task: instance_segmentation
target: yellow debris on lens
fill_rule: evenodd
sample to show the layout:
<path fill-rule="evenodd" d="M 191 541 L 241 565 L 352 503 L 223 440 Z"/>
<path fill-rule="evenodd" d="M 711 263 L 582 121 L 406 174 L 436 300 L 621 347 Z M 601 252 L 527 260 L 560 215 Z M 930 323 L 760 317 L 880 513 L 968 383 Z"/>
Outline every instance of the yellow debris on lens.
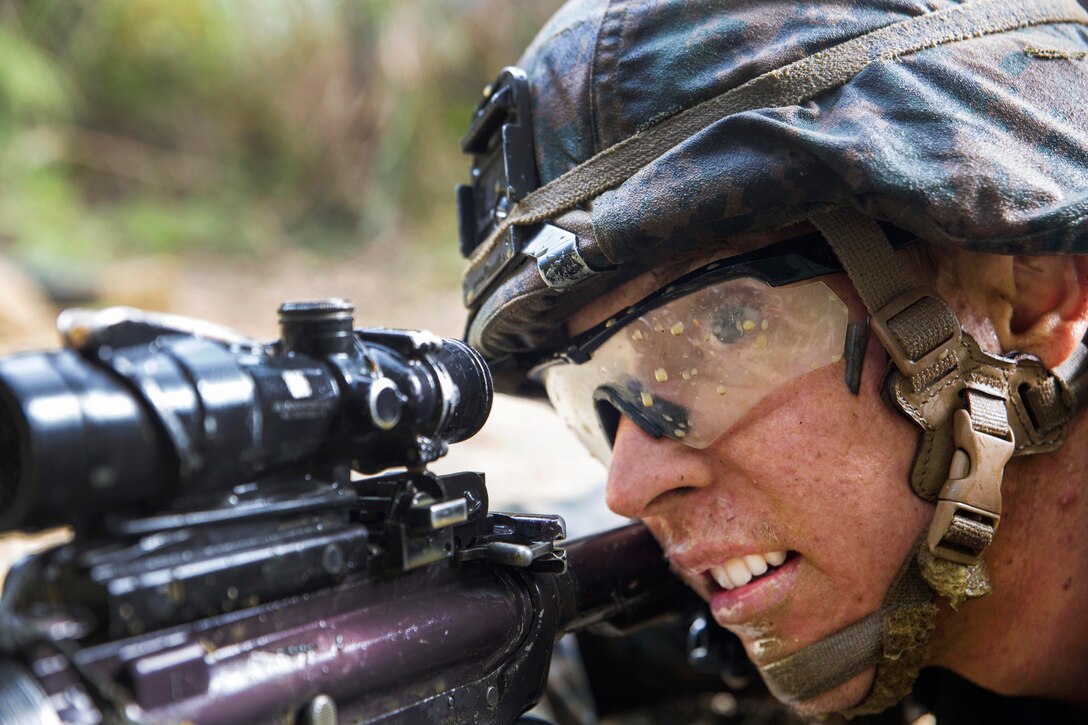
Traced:
<path fill-rule="evenodd" d="M 677 322 L 669 329 L 674 336 L 678 336 L 682 334 L 684 330 L 684 322 Z"/>
<path fill-rule="evenodd" d="M 766 348 L 768 343 L 768 339 L 766 335 L 761 332 L 757 337 L 755 343 L 755 347 L 758 349 L 762 349 Z"/>
<path fill-rule="evenodd" d="M 743 331 L 752 331 L 755 327 L 755 322 L 751 320 L 745 320 L 743 323 Z"/>
<path fill-rule="evenodd" d="M 632 339 L 636 341 L 640 341 L 644 339 L 641 330 L 635 330 L 632 335 Z"/>
<path fill-rule="evenodd" d="M 686 432 L 684 430 L 680 429 L 675 429 L 674 434 L 676 438 L 683 438 L 686 436 Z"/>
<path fill-rule="evenodd" d="M 831 363 L 836 363 L 840 361 L 842 356 L 840 355 L 842 354 L 836 354 L 831 357 Z"/>
<path fill-rule="evenodd" d="M 654 403 L 652 395 L 646 391 L 641 392 L 641 401 L 643 406 L 648 408 L 653 406 Z"/>
<path fill-rule="evenodd" d="M 606 329 L 609 328 L 613 327 L 616 323 L 616 319 L 614 318 L 610 318 L 612 319 L 607 320 L 605 324 Z"/>
<path fill-rule="evenodd" d="M 769 322 L 767 319 L 763 319 L 760 324 L 761 330 L 767 330 L 769 326 Z"/>
<path fill-rule="evenodd" d="M 668 375 L 667 371 L 663 368 L 659 368 L 655 370 L 655 379 L 659 382 L 666 382 L 668 379 Z"/>
<path fill-rule="evenodd" d="M 722 384 L 718 385 L 716 390 L 719 395 L 724 395 L 726 392 L 726 387 Z"/>

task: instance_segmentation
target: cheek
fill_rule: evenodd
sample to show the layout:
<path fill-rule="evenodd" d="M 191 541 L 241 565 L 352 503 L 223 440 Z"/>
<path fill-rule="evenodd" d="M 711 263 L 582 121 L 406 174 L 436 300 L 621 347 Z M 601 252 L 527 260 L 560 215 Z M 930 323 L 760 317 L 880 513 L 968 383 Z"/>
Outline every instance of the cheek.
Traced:
<path fill-rule="evenodd" d="M 844 384 L 845 363 L 828 366 L 798 379 L 767 396 L 715 446 L 729 447 L 730 458 L 757 459 L 755 470 L 772 471 L 786 481 L 804 482 L 808 485 L 843 490 L 843 495 L 863 493 L 857 487 L 841 485 L 845 479 L 854 479 L 862 488 L 894 474 L 906 487 L 911 457 L 918 440 L 918 429 L 912 422 L 890 410 L 881 400 L 879 392 L 886 370 L 884 356 L 877 342 L 871 336 L 866 353 L 859 396 L 851 395 Z"/>
<path fill-rule="evenodd" d="M 755 484 L 750 491 L 764 500 L 758 507 L 772 513 L 784 537 L 816 566 L 840 577 L 867 578 L 891 569 L 890 579 L 927 522 L 932 508 L 913 494 L 908 479 L 919 435 L 916 425 L 886 408 L 878 393 L 884 370 L 883 354 L 871 340 L 864 367 L 861 394 L 852 397 L 845 389 L 842 364 L 816 371 L 764 400 L 751 417 L 728 438 L 729 459 L 750 461 L 745 470 Z"/>

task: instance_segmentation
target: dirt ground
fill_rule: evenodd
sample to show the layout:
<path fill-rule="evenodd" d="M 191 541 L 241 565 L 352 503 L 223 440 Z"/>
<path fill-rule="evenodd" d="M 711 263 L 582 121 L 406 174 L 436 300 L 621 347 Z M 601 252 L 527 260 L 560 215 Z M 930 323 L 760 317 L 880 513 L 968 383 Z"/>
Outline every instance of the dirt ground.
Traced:
<path fill-rule="evenodd" d="M 356 324 L 428 329 L 446 336 L 460 337 L 464 320 L 459 298 L 456 260 L 428 261 L 389 242 L 379 241 L 343 260 L 293 250 L 270 260 L 204 255 L 181 260 L 129 259 L 96 269 L 86 282 L 103 293 L 104 302 L 176 312 L 224 324 L 262 340 L 276 337 L 276 309 L 282 301 L 344 296 L 356 304 Z M 499 395 L 487 425 L 475 438 L 454 446 L 449 455 L 431 467 L 440 473 L 471 469 L 486 472 L 493 509 L 564 513 L 572 537 L 620 521 L 604 509 L 601 491 L 605 472 L 545 405 Z M 56 346 L 52 320 L 56 312 L 36 284 L 12 265 L 0 259 L 0 350 L 4 352 Z M 0 574 L 31 542 L 0 536 Z"/>

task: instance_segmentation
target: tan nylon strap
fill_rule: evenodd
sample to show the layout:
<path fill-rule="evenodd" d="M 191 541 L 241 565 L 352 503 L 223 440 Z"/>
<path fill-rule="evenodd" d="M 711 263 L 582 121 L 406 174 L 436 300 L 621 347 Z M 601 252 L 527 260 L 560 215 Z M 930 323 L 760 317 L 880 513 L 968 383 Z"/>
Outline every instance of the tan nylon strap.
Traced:
<path fill-rule="evenodd" d="M 867 309 L 871 313 L 878 311 L 899 296 L 916 286 L 905 274 L 884 232 L 874 220 L 852 210 L 839 208 L 822 214 L 810 216 L 810 220 L 833 249 Z"/>
<path fill-rule="evenodd" d="M 1053 394 L 1054 400 L 1049 401 L 1051 405 L 1047 412 L 1052 416 L 1048 417 L 1041 410 L 1033 409 L 1037 413 L 1041 424 L 1046 416 L 1048 425 L 1054 425 L 1054 419 L 1064 412 L 1069 416 L 1083 405 L 1088 394 L 1088 347 L 1083 340 L 1074 350 L 1068 359 L 1052 371 L 1053 375 L 1062 383 L 1070 399 L 1068 408 L 1062 399 L 1056 384 Z"/>
<path fill-rule="evenodd" d="M 874 321 L 888 305 L 916 288 L 897 258 L 891 245 L 883 231 L 875 221 L 853 210 L 841 208 L 809 217 L 834 251 Z M 942 300 L 928 296 L 923 296 L 887 320 L 887 327 L 910 360 L 919 360 L 956 334 L 960 328 L 954 314 Z M 916 388 L 929 383 L 951 368 L 956 359 L 947 357 L 914 376 L 912 381 Z"/>
<path fill-rule="evenodd" d="M 1011 441 L 1012 437 L 1008 421 L 1008 415 L 1004 398 L 983 394 L 969 388 L 965 391 L 966 407 L 971 418 L 971 427 L 980 432 Z"/>
<path fill-rule="evenodd" d="M 984 552 L 992 542 L 995 532 L 994 528 L 987 524 L 957 516 L 952 519 L 943 541 L 980 554 Z"/>
<path fill-rule="evenodd" d="M 934 594 L 922 578 L 915 561 L 916 547 L 907 558 L 889 589 L 881 609 L 835 633 L 810 645 L 787 657 L 759 668 L 764 681 L 775 696 L 784 702 L 799 702 L 811 699 L 840 685 L 880 663 L 887 654 L 898 657 L 898 653 L 885 653 L 885 623 L 892 614 L 904 608 L 929 605 Z"/>
<path fill-rule="evenodd" d="M 852 210 L 838 209 L 811 219 L 834 250 L 870 312 L 875 324 L 887 314 L 894 314 L 885 323 L 902 352 L 887 350 L 898 366 L 901 353 L 912 361 L 926 358 L 933 361 L 909 378 L 915 393 L 920 393 L 947 374 L 963 375 L 964 394 L 962 403 L 954 397 L 945 400 L 946 410 L 964 405 L 974 430 L 1009 442 L 1013 441 L 1006 404 L 1007 392 L 1003 384 L 984 368 L 977 368 L 965 374 L 956 371 L 959 359 L 954 349 L 946 348 L 941 356 L 933 360 L 933 355 L 960 330 L 954 314 L 943 301 L 934 296 L 918 295 L 898 261 L 884 233 L 874 221 Z M 954 545 L 980 555 L 993 539 L 994 525 L 953 516 L 941 538 L 942 546 Z M 922 417 L 928 428 L 946 416 L 941 410 L 932 410 Z M 918 455 L 925 454 L 927 442 L 924 437 Z M 903 300 L 911 300 L 910 304 L 896 312 Z M 943 548 L 941 556 L 949 556 Z"/>
<path fill-rule="evenodd" d="M 943 301 L 930 297 L 924 297 L 888 321 L 888 325 L 905 351 L 914 359 L 918 359 L 948 339 L 960 325 L 950 309 Z M 901 271 L 898 276 L 904 277 Z"/>
<path fill-rule="evenodd" d="M 870 314 L 875 316 L 890 303 L 916 287 L 906 274 L 884 232 L 874 220 L 849 209 L 836 209 L 820 215 L 813 215 L 810 219 L 832 247 Z M 929 296 L 921 298 L 887 320 L 887 326 L 904 352 L 913 360 L 918 360 L 954 335 L 959 329 L 958 320 L 943 301 Z M 954 366 L 955 358 L 947 358 L 914 376 L 915 388 L 926 385 Z"/>
<path fill-rule="evenodd" d="M 1037 429 L 1041 433 L 1046 434 L 1056 430 L 1067 423 L 1073 414 L 1083 405 L 1088 389 L 1088 347 L 1083 339 L 1076 347 L 1068 359 L 1059 366 L 1050 371 L 1050 376 L 1039 383 L 1026 388 L 1021 393 L 1021 397 L 1029 411 Z"/>
<path fill-rule="evenodd" d="M 873 62 L 889 60 L 940 45 L 1042 24 L 1065 23 L 1088 24 L 1084 11 L 1075 0 L 980 0 L 891 24 L 763 74 L 735 88 L 669 118 L 614 145 L 523 198 L 472 254 L 464 276 L 470 275 L 495 248 L 510 226 L 544 222 L 617 186 L 670 149 L 720 119 L 747 110 L 795 105 L 842 85 Z"/>
<path fill-rule="evenodd" d="M 875 666 L 882 652 L 883 628 L 883 611 L 876 611 L 859 621 L 783 659 L 760 668 L 761 675 L 772 693 L 782 702 L 803 702 L 824 693 Z"/>
<path fill-rule="evenodd" d="M 1021 396 L 1031 411 L 1041 433 L 1046 433 L 1067 422 L 1069 415 L 1068 409 L 1062 404 L 1061 393 L 1057 379 L 1053 377 L 1044 380 L 1041 384 L 1027 389 Z"/>
<path fill-rule="evenodd" d="M 1071 385 L 1072 381 L 1084 375 L 1088 367 L 1088 347 L 1082 341 L 1074 350 L 1072 355 L 1053 370 L 1054 374 Z"/>
<path fill-rule="evenodd" d="M 959 357 L 954 351 L 950 351 L 950 354 L 942 360 L 938 360 L 936 364 L 930 366 L 915 375 L 911 376 L 911 382 L 913 390 L 917 394 L 927 389 L 931 385 L 959 366 Z"/>
<path fill-rule="evenodd" d="M 1079 403 L 1083 398 L 1084 389 L 1088 386 L 1088 347 L 1083 340 L 1074 350 L 1068 359 L 1051 372 L 1066 383 L 1074 397 L 1075 402 Z"/>

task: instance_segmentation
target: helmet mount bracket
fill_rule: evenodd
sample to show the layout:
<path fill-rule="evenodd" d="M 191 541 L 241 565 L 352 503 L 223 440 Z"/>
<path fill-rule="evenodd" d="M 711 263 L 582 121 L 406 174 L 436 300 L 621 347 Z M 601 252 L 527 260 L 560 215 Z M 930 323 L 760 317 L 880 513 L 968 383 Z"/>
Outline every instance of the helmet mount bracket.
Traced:
<path fill-rule="evenodd" d="M 494 82 L 486 87 L 461 144 L 462 152 L 472 156 L 471 185 L 458 185 L 456 193 L 459 223 L 460 250 L 463 257 L 470 257 L 493 230 L 499 227 L 515 204 L 539 186 L 531 124 L 529 83 L 524 70 L 512 66 L 503 69 Z M 464 295 L 466 304 L 471 304 L 502 275 L 519 255 L 535 228 L 515 225 L 508 228 L 498 244 L 487 256 L 483 264 L 465 279 Z"/>
<path fill-rule="evenodd" d="M 463 300 L 467 308 L 473 308 L 492 287 L 525 257 L 534 258 L 541 278 L 549 288 L 561 292 L 608 268 L 601 260 L 587 259 L 574 233 L 548 222 L 504 225 L 517 203 L 539 187 L 539 174 L 536 164 L 531 117 L 529 80 L 524 70 L 511 66 L 504 69 L 493 83 L 487 86 L 461 144 L 462 151 L 472 157 L 471 175 L 473 183 L 458 185 L 456 193 L 459 222 L 460 250 L 463 257 L 472 258 L 491 235 L 498 233 L 495 244 L 467 271 L 463 280 Z"/>

